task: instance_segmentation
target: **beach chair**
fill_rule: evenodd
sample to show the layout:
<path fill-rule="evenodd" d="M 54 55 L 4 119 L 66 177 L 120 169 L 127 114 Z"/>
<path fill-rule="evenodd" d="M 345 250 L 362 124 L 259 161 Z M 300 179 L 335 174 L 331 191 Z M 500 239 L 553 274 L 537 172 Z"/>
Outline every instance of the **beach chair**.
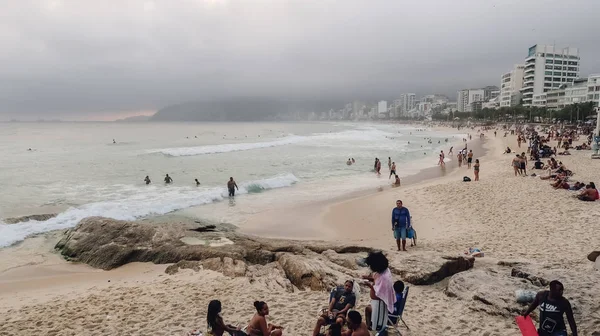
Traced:
<path fill-rule="evenodd" d="M 387 334 L 389 327 L 391 327 L 400 335 L 402 335 L 399 329 L 399 320 L 403 323 L 407 330 L 411 330 L 410 329 L 402 317 L 403 313 L 405 307 L 409 289 L 409 286 L 406 286 L 403 292 L 402 296 L 402 300 L 397 301 L 394 306 L 395 306 L 395 312 L 398 314 L 388 314 L 388 318 L 387 325 L 383 327 L 380 331 L 376 333 L 376 336 L 388 335 Z"/>
<path fill-rule="evenodd" d="M 357 280 L 353 280 L 354 285 L 353 286 L 353 292 L 355 296 L 356 300 L 357 305 L 358 304 L 360 296 L 360 285 L 358 285 L 358 281 Z M 335 295 L 338 291 L 342 291 L 344 290 L 344 286 L 336 286 L 336 287 L 331 288 L 328 302 L 328 306 Z M 329 308 L 324 308 L 320 310 L 319 309 L 318 316 L 320 316 Z M 332 323 L 322 327 L 325 328 L 326 333 L 327 329 L 331 324 Z M 348 311 L 355 310 L 354 308 L 353 308 Z"/>

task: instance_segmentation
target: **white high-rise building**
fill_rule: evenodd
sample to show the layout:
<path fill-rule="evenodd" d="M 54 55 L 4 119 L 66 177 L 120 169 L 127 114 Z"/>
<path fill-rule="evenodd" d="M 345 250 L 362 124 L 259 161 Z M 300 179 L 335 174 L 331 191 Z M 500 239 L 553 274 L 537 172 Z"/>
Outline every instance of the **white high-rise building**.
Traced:
<path fill-rule="evenodd" d="M 500 107 L 509 107 L 518 105 L 521 97 L 520 89 L 523 87 L 523 77 L 525 65 L 523 64 L 516 64 L 511 71 L 506 73 L 501 77 L 500 98 Z"/>
<path fill-rule="evenodd" d="M 587 97 L 587 101 L 591 101 L 596 103 L 596 106 L 600 106 L 600 74 L 593 74 L 595 75 L 590 75 L 588 78 L 588 82 L 587 86 L 588 88 Z"/>
<path fill-rule="evenodd" d="M 472 112 L 472 104 L 475 102 L 484 101 L 485 93 L 485 89 L 466 89 L 458 91 L 457 100 L 457 107 L 459 112 Z"/>
<path fill-rule="evenodd" d="M 414 93 L 405 93 L 400 95 L 400 111 L 402 115 L 403 116 L 407 116 L 407 112 L 412 110 L 416 105 L 416 94 Z"/>
<path fill-rule="evenodd" d="M 524 106 L 533 106 L 534 95 L 539 99 L 535 99 L 538 106 L 540 99 L 544 93 L 554 89 L 558 89 L 562 84 L 572 83 L 580 75 L 580 64 L 579 49 L 570 47 L 560 48 L 550 45 L 535 45 L 529 48 L 528 56 L 525 61 L 523 84 L 521 91 Z"/>
<path fill-rule="evenodd" d="M 383 100 L 378 102 L 378 114 L 387 113 L 388 110 L 387 105 L 387 101 L 383 101 Z"/>

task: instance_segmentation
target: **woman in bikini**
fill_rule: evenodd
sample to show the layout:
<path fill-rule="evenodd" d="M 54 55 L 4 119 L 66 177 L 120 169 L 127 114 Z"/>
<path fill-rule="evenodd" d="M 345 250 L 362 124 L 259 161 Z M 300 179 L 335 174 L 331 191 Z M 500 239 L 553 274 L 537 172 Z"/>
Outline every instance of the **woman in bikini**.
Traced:
<path fill-rule="evenodd" d="M 223 319 L 220 314 L 222 307 L 220 300 L 211 300 L 208 306 L 207 319 L 208 328 L 213 336 L 223 336 L 225 332 L 229 333 L 231 335 L 235 335 L 239 333 L 240 329 L 234 326 L 225 324 Z"/>
<path fill-rule="evenodd" d="M 479 172 L 480 166 L 479 159 L 477 159 L 475 160 L 474 169 L 474 177 L 475 175 L 474 181 L 479 181 Z"/>
<path fill-rule="evenodd" d="M 247 334 L 250 336 L 282 336 L 282 327 L 267 323 L 266 318 L 269 314 L 269 310 L 268 306 L 266 302 L 260 301 L 255 301 L 254 306 L 257 312 L 252 318 L 247 328 Z"/>

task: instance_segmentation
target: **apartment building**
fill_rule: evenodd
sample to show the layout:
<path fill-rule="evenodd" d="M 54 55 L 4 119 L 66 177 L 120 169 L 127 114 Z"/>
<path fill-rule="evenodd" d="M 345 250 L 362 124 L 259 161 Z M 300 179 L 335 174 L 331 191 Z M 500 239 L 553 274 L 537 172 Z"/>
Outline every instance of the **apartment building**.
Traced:
<path fill-rule="evenodd" d="M 540 97 L 545 93 L 551 90 L 559 89 L 561 85 L 571 83 L 580 76 L 580 64 L 579 49 L 570 47 L 561 48 L 551 45 L 535 45 L 529 48 L 528 55 L 525 61 L 523 80 L 523 86 L 521 89 L 522 97 L 524 106 L 538 106 L 533 102 L 536 95 L 540 103 Z"/>

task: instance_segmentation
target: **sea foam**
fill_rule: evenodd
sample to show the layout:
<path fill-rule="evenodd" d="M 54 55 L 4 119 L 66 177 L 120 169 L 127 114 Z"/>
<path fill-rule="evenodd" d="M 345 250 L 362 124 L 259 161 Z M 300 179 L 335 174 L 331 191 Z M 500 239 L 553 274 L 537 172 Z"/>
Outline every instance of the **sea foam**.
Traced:
<path fill-rule="evenodd" d="M 32 221 L 15 224 L 5 224 L 0 221 L 0 247 L 9 246 L 26 238 L 31 235 L 74 227 L 83 218 L 94 216 L 101 216 L 121 220 L 133 220 L 154 215 L 162 215 L 177 210 L 220 201 L 229 196 L 225 187 L 206 187 L 202 188 L 153 185 L 155 186 L 135 187 L 139 189 L 136 193 L 124 198 L 95 202 L 71 208 L 46 221 Z M 292 174 L 284 174 L 265 179 L 240 183 L 238 194 L 256 193 L 271 189 L 289 187 L 300 180 Z"/>

